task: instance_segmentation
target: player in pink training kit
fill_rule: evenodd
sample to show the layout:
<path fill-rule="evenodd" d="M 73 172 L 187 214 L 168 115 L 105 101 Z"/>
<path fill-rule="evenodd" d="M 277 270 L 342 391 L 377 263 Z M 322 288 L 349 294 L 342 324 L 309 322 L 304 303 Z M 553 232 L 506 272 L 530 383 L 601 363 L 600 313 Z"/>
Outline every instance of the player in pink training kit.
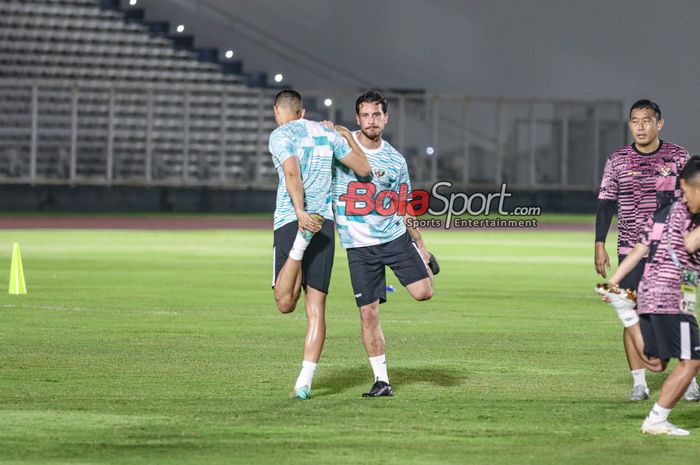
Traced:
<path fill-rule="evenodd" d="M 636 313 L 632 302 L 611 294 L 600 293 L 616 308 L 619 317 L 630 334 L 634 349 L 646 368 L 658 372 L 664 371 L 670 358 L 679 358 L 679 363 L 664 382 L 658 400 L 642 424 L 642 433 L 687 436 L 689 432 L 668 422 L 668 415 L 700 370 L 700 338 L 698 333 L 696 295 L 700 262 L 700 177 L 700 156 L 690 159 L 680 174 L 683 198 L 658 211 L 649 219 L 642 232 L 638 243 L 609 280 L 610 285 L 619 285 L 623 278 L 648 256 L 638 291 Z"/>
<path fill-rule="evenodd" d="M 618 220 L 618 263 L 620 264 L 632 250 L 645 223 L 656 210 L 667 206 L 681 195 L 677 179 L 678 174 L 688 159 L 688 153 L 685 148 L 659 139 L 659 132 L 664 124 L 658 105 L 650 100 L 639 100 L 632 105 L 629 116 L 629 128 L 635 143 L 623 147 L 609 156 L 605 168 L 599 192 L 599 202 L 596 219 L 595 266 L 597 273 L 605 278 L 611 262 L 605 249 L 605 240 L 616 208 Z M 623 340 L 629 366 L 633 379 L 633 386 L 629 399 L 634 401 L 645 400 L 649 395 L 643 363 L 633 348 L 629 332 L 626 328 L 623 332 Z M 644 269 L 644 259 L 620 282 L 620 287 L 636 290 Z M 700 401 L 700 392 L 694 380 L 687 393 L 686 400 Z"/>

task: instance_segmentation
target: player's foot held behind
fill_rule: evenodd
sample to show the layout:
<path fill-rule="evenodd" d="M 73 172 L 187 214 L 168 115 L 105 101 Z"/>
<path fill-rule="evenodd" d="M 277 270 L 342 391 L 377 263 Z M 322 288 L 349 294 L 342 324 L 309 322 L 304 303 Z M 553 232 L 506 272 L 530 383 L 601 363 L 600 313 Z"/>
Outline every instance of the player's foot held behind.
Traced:
<path fill-rule="evenodd" d="M 433 274 L 434 275 L 438 275 L 440 271 L 440 266 L 436 258 L 432 253 L 428 252 L 429 254 L 429 261 L 428 266 Z"/>
<path fill-rule="evenodd" d="M 635 325 L 640 321 L 636 311 L 636 294 L 633 290 L 627 289 L 621 289 L 617 286 L 611 285 L 607 283 L 602 283 L 595 286 L 594 290 L 607 302 L 615 309 L 622 324 L 625 328 Z"/>
<path fill-rule="evenodd" d="M 302 237 L 307 241 L 305 242 L 310 242 L 313 237 L 316 233 L 312 231 L 302 229 L 300 230 Z M 320 226 L 323 224 L 324 220 L 323 216 L 319 214 L 315 213 L 310 213 L 309 216 L 311 216 L 318 224 Z"/>

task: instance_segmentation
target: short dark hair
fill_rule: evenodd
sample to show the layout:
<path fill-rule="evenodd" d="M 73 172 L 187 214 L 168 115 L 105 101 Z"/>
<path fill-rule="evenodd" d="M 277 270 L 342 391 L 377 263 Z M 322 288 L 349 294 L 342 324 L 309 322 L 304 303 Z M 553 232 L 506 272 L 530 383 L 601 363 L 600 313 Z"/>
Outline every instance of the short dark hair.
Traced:
<path fill-rule="evenodd" d="M 659 120 L 661 119 L 661 111 L 659 106 L 654 102 L 648 99 L 640 99 L 633 104 L 630 109 L 629 114 L 631 116 L 632 111 L 636 109 L 650 109 L 654 111 L 656 116 L 656 119 Z"/>
<path fill-rule="evenodd" d="M 688 160 L 682 169 L 680 173 L 679 177 L 687 182 L 689 182 L 700 175 L 700 156 L 695 155 Z"/>
<path fill-rule="evenodd" d="M 291 89 L 285 89 L 277 93 L 275 100 L 274 105 L 280 107 L 282 106 L 290 109 L 294 111 L 300 111 L 303 107 L 302 97 L 299 92 Z"/>
<path fill-rule="evenodd" d="M 360 106 L 364 103 L 380 103 L 382 107 L 382 112 L 385 113 L 387 112 L 387 101 L 385 97 L 379 91 L 375 90 L 371 90 L 359 96 L 356 101 L 356 113 L 359 114 Z"/>

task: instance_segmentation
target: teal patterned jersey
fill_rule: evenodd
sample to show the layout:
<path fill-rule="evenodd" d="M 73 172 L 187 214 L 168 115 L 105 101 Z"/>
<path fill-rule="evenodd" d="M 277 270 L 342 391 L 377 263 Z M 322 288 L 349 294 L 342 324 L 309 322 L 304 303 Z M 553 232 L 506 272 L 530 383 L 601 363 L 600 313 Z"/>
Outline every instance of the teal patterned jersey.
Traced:
<path fill-rule="evenodd" d="M 366 215 L 352 215 L 347 212 L 347 203 L 340 198 L 348 192 L 348 187 L 351 182 L 359 181 L 355 173 L 339 163 L 335 163 L 335 175 L 333 181 L 333 200 L 336 222 L 341 244 L 345 248 L 363 247 L 380 244 L 391 241 L 403 235 L 407 231 L 402 217 L 395 213 L 387 215 L 383 215 L 377 212 L 376 208 Z M 403 156 L 386 141 L 382 141 L 380 148 L 372 150 L 360 145 L 367 157 L 373 173 L 372 182 L 376 189 L 374 199 L 384 190 L 391 190 L 410 199 L 411 186 L 406 162 Z M 391 200 L 383 195 L 384 214 L 388 211 Z M 401 185 L 405 185 L 404 191 L 400 194 Z M 357 142 L 357 134 L 353 133 L 355 139 Z"/>
<path fill-rule="evenodd" d="M 304 191 L 304 210 L 309 213 L 318 213 L 328 220 L 333 220 L 331 190 L 333 159 L 340 160 L 351 152 L 349 144 L 339 133 L 330 130 L 318 123 L 304 119 L 299 119 L 287 123 L 274 130 L 269 136 L 269 150 L 272 155 L 274 165 L 278 172 L 279 180 L 274 217 L 274 230 L 297 219 L 292 200 L 286 187 L 283 162 L 290 157 L 298 157 Z"/>

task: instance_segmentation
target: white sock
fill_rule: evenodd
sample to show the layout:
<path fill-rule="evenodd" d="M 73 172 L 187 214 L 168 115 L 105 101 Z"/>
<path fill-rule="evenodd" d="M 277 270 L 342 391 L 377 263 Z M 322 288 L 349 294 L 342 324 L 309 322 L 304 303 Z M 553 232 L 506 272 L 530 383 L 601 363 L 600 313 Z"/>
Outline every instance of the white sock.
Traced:
<path fill-rule="evenodd" d="M 672 409 L 663 408 L 656 402 L 653 407 L 649 413 L 647 417 L 652 423 L 658 423 L 666 421 Z"/>
<path fill-rule="evenodd" d="M 369 358 L 374 374 L 375 381 L 383 381 L 389 384 L 389 381 L 386 364 L 386 358 L 384 354 L 378 356 L 370 357 Z"/>
<path fill-rule="evenodd" d="M 310 242 L 305 239 L 302 234 L 300 230 L 298 230 L 291 250 L 288 256 L 294 260 L 298 261 L 302 260 L 304 253 Z"/>
<path fill-rule="evenodd" d="M 643 368 L 639 369 L 631 370 L 630 372 L 633 378 L 634 382 L 634 386 L 640 385 L 647 386 L 645 375 L 646 369 Z"/>
<path fill-rule="evenodd" d="M 314 374 L 316 369 L 317 363 L 312 362 L 308 361 L 303 361 L 302 368 L 295 384 L 295 390 L 305 386 L 311 387 L 312 382 Z"/>

